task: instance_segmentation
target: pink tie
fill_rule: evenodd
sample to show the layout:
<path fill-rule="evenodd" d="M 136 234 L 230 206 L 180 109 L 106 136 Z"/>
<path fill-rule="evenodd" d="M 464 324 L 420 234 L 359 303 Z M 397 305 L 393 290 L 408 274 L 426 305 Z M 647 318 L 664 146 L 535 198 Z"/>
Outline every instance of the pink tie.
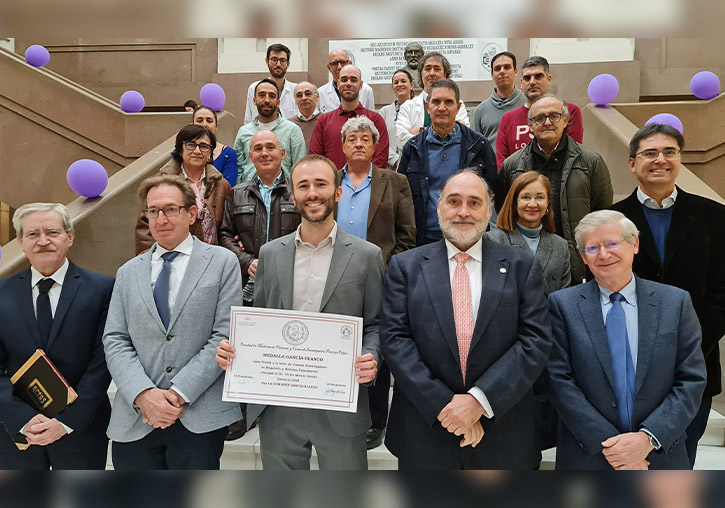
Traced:
<path fill-rule="evenodd" d="M 454 274 L 452 288 L 452 300 L 457 340 L 464 383 L 465 384 L 467 359 L 471 343 L 474 326 L 472 307 L 472 300 L 469 273 L 465 265 L 470 256 L 464 253 L 458 253 L 453 258 L 458 262 Z"/>

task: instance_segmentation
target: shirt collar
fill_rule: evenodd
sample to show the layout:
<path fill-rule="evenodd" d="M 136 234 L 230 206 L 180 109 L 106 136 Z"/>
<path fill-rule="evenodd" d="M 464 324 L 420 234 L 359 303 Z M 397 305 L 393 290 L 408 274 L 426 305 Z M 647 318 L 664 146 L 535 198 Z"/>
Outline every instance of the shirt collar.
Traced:
<path fill-rule="evenodd" d="M 305 117 L 302 113 L 298 111 L 296 114 L 297 118 L 301 120 L 302 121 L 310 121 L 317 117 L 320 113 L 318 109 L 316 108 L 310 116 L 311 117 Z"/>
<path fill-rule="evenodd" d="M 190 233 L 173 251 L 190 256 L 193 246 L 193 238 Z M 164 254 L 169 251 L 164 248 L 157 243 L 156 242 L 155 248 L 152 254 L 152 261 L 156 261 Z"/>
<path fill-rule="evenodd" d="M 465 252 L 467 254 L 472 258 L 479 262 L 482 262 L 482 237 L 476 243 Z M 456 254 L 463 252 L 454 245 L 447 239 L 445 239 L 445 243 L 447 248 L 448 260 L 452 259 Z"/>
<path fill-rule="evenodd" d="M 342 179 L 348 178 L 349 180 L 348 171 L 348 164 L 345 164 L 342 169 Z M 372 178 L 372 169 L 373 165 L 371 162 L 367 178 L 370 179 Z"/>
<path fill-rule="evenodd" d="M 633 274 L 631 281 L 623 288 L 619 292 L 625 299 L 626 303 L 632 305 L 636 305 L 636 279 Z M 600 297 L 602 304 L 611 304 L 610 295 L 614 292 L 599 285 Z"/>
<path fill-rule="evenodd" d="M 637 191 L 637 197 L 641 204 L 651 209 L 666 209 L 674 205 L 676 201 L 677 195 L 677 188 L 675 187 L 672 193 L 667 197 L 662 200 L 662 207 L 652 198 L 643 192 L 640 186 L 638 186 Z"/>
<path fill-rule="evenodd" d="M 338 114 L 341 116 L 345 116 L 349 117 L 354 116 L 361 116 L 364 109 L 364 108 L 361 102 L 360 101 L 354 110 L 348 111 L 344 110 L 342 104 L 338 107 Z M 354 113 L 354 115 L 351 114 Z"/>
<path fill-rule="evenodd" d="M 255 174 L 254 179 L 255 183 L 261 188 L 263 188 L 271 190 L 277 187 L 277 186 L 285 177 L 284 172 L 280 170 L 280 173 L 275 179 L 271 187 L 264 184 L 258 174 Z"/>
<path fill-rule="evenodd" d="M 429 136 L 438 141 L 444 144 L 446 144 L 452 140 L 455 137 L 459 130 L 457 121 L 453 128 L 449 133 L 444 136 L 442 136 L 435 131 L 432 127 L 429 130 Z"/>
<path fill-rule="evenodd" d="M 278 108 L 278 114 L 275 120 L 269 123 L 263 124 L 260 122 L 258 114 L 253 120 L 253 124 L 254 123 L 258 130 L 268 130 L 272 131 L 278 124 L 282 120 L 280 112 Z"/>
<path fill-rule="evenodd" d="M 46 278 L 50 278 L 56 283 L 62 286 L 67 270 L 69 266 L 69 261 L 65 258 L 63 265 L 54 272 L 51 276 L 47 277 L 42 274 L 31 265 L 31 288 L 33 288 L 37 285 L 39 281 Z"/>
<path fill-rule="evenodd" d="M 300 236 L 301 223 L 298 227 L 295 233 L 295 241 L 296 247 L 305 246 L 309 246 L 316 249 L 330 245 L 334 245 L 336 239 L 337 229 L 338 227 L 336 221 L 335 221 L 332 229 L 326 238 L 319 243 L 317 247 L 312 246 L 312 244 L 308 242 L 303 241 Z"/>

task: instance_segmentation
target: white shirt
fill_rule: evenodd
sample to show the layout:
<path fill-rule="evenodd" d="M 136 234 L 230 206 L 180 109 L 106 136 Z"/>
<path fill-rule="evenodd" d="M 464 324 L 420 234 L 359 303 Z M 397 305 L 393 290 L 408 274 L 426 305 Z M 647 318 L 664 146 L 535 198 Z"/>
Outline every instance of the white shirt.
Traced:
<path fill-rule="evenodd" d="M 318 89 L 320 100 L 318 104 L 318 108 L 321 113 L 331 112 L 340 106 L 340 98 L 335 90 L 332 82 L 330 81 Z M 372 89 L 368 84 L 363 82 L 362 88 L 359 95 L 359 100 L 363 107 L 372 111 L 375 111 L 375 107 L 374 94 Z"/>
<path fill-rule="evenodd" d="M 37 319 L 37 299 L 39 295 L 39 289 L 38 284 L 40 280 L 47 278 L 53 279 L 54 284 L 49 291 L 48 294 L 50 302 L 52 316 L 54 317 L 62 289 L 62 286 L 69 266 L 69 262 L 66 257 L 62 266 L 49 277 L 43 275 L 33 267 L 31 265 L 31 277 L 32 297 L 34 309 Z"/>
<path fill-rule="evenodd" d="M 173 309 L 180 286 L 186 271 L 193 246 L 193 239 L 190 233 L 173 251 L 180 252 L 171 263 L 171 267 L 169 283 L 169 315 L 173 314 Z M 164 260 L 160 257 L 168 251 L 157 244 L 151 256 L 151 271 L 152 291 L 162 269 Z"/>
<path fill-rule="evenodd" d="M 294 89 L 298 83 L 293 83 L 285 79 L 285 83 L 280 95 L 279 109 L 281 116 L 285 119 L 295 116 L 298 111 L 294 98 Z M 258 80 L 249 85 L 247 96 L 244 120 L 244 124 L 251 122 L 258 114 L 257 108 L 253 103 L 255 87 L 262 80 Z"/>
<path fill-rule="evenodd" d="M 425 100 L 428 94 L 423 90 L 420 94 L 401 105 L 397 118 L 395 131 L 396 133 L 398 146 L 402 149 L 404 146 L 413 136 L 409 131 L 414 127 L 422 128 L 424 123 Z M 460 107 L 456 115 L 456 121 L 468 127 L 471 127 L 466 108 L 462 101 L 459 101 Z"/>
<path fill-rule="evenodd" d="M 325 287 L 334 250 L 337 230 L 337 223 L 335 223 L 329 235 L 319 243 L 316 247 L 308 242 L 304 242 L 300 236 L 300 224 L 295 234 L 295 255 L 293 277 L 293 310 L 297 310 L 313 312 L 320 312 L 323 292 Z"/>
<path fill-rule="evenodd" d="M 645 206 L 651 209 L 666 209 L 674 205 L 677 197 L 677 188 L 675 187 L 672 193 L 667 197 L 662 200 L 662 206 L 660 207 L 658 203 L 654 199 L 650 197 L 642 191 L 641 187 L 637 187 L 637 197 L 640 202 Z"/>
<path fill-rule="evenodd" d="M 474 323 L 474 328 L 476 322 L 481 300 L 482 289 L 482 239 L 479 239 L 477 243 L 464 252 L 470 256 L 465 265 L 469 275 L 471 291 L 472 308 Z M 484 410 L 484 416 L 490 419 L 494 416 L 492 408 L 484 392 L 479 387 L 475 386 L 468 391 L 480 403 Z M 452 288 L 455 270 L 458 264 L 454 257 L 458 253 L 463 252 L 446 239 L 445 241 L 447 249 L 450 283 Z"/>

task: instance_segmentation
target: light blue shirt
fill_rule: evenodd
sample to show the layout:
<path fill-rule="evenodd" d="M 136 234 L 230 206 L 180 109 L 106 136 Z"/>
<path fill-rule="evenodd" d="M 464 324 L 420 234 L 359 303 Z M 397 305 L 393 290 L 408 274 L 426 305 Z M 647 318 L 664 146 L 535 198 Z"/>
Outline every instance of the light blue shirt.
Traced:
<path fill-rule="evenodd" d="M 635 371 L 636 373 L 638 349 L 638 314 L 637 309 L 636 286 L 634 275 L 631 281 L 619 292 L 626 300 L 622 305 L 625 315 L 628 340 Z M 610 296 L 613 292 L 599 285 L 600 295 L 600 303 L 605 325 L 606 326 L 607 316 L 612 307 Z"/>
<path fill-rule="evenodd" d="M 355 188 L 348 174 L 346 164 L 342 169 L 342 178 L 341 185 L 343 192 L 338 205 L 336 220 L 338 224 L 346 233 L 367 241 L 367 227 L 369 207 L 371 192 L 372 168 L 371 164 L 368 176 Z"/>
<path fill-rule="evenodd" d="M 269 230 L 271 210 L 271 204 L 272 192 L 280 182 L 284 180 L 285 176 L 284 172 L 280 172 L 274 181 L 271 187 L 269 187 L 262 182 L 261 178 L 256 174 L 254 178 L 260 192 L 264 205 L 265 205 L 267 217 L 266 232 L 267 242 L 269 239 Z"/>

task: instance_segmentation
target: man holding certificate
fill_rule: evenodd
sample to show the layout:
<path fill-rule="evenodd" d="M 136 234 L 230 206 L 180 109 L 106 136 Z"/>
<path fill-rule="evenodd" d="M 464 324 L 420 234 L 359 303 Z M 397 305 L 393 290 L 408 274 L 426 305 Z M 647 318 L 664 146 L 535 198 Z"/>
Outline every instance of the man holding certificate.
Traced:
<path fill-rule="evenodd" d="M 366 432 L 371 425 L 366 384 L 375 380 L 380 353 L 378 328 L 379 302 L 382 297 L 384 266 L 381 251 L 377 246 L 347 234 L 339 228 L 333 218 L 332 212 L 342 193 L 337 169 L 327 158 L 317 155 L 310 155 L 301 159 L 292 169 L 292 197 L 303 221 L 296 232 L 264 245 L 260 252 L 255 285 L 255 307 L 336 314 L 361 317 L 363 322 L 361 355 L 354 362 L 355 375 L 360 386 L 357 402 L 357 411 L 351 412 L 270 405 L 265 407 L 249 406 L 248 422 L 263 409 L 259 421 L 262 460 L 264 469 L 310 469 L 311 446 L 316 448 L 320 469 L 367 469 Z M 217 351 L 216 362 L 224 369 L 230 366 L 235 350 L 228 341 L 222 341 Z"/>

